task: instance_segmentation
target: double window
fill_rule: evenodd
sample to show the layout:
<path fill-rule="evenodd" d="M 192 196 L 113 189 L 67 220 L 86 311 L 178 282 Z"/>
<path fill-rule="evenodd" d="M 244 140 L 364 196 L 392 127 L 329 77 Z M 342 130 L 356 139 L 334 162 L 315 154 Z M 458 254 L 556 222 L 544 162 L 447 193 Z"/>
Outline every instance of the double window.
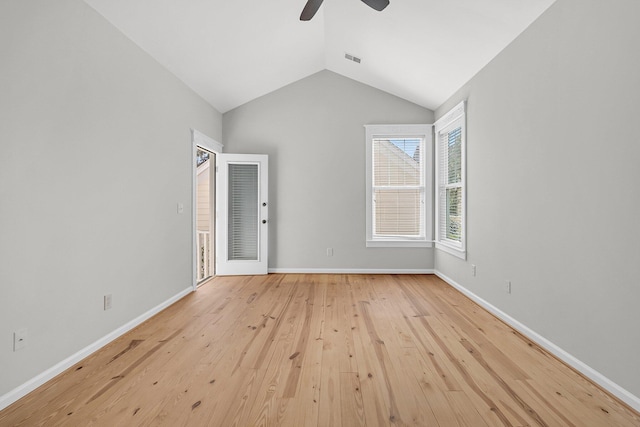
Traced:
<path fill-rule="evenodd" d="M 366 125 L 367 141 L 367 247 L 423 247 L 432 245 L 431 225 L 431 182 L 428 167 L 432 161 L 432 125 Z"/>

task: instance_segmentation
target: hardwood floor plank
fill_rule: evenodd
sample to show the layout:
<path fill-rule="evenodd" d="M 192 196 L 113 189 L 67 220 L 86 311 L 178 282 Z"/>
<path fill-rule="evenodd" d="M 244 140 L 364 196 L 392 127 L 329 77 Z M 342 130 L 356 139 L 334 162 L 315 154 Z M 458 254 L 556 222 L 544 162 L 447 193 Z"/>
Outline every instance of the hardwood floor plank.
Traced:
<path fill-rule="evenodd" d="M 289 358 L 292 364 L 291 370 L 294 374 L 288 378 L 283 395 L 286 396 L 291 386 L 297 404 L 284 415 L 283 422 L 298 426 L 311 425 L 318 425 L 321 377 L 323 353 L 323 344 L 322 340 L 324 325 L 326 298 L 326 276 L 310 275 L 305 275 L 302 281 L 302 286 L 308 287 L 305 302 L 305 315 L 294 352 Z M 295 379 L 295 385 L 289 382 Z"/>
<path fill-rule="evenodd" d="M 435 427 L 552 426 L 640 426 L 640 416 L 436 277 L 415 275 L 342 275 L 274 274 L 266 276 L 222 277 L 213 280 L 0 412 L 0 426 L 281 426 L 431 426 Z"/>
<path fill-rule="evenodd" d="M 403 365 L 411 368 L 410 372 L 422 392 L 423 397 L 431 411 L 435 420 L 434 425 L 456 427 L 460 425 L 457 419 L 456 412 L 451 404 L 446 397 L 446 387 L 443 388 L 438 385 L 438 374 L 432 370 L 419 350 L 415 348 L 404 349 L 402 360 Z"/>
<path fill-rule="evenodd" d="M 346 346 L 346 334 L 341 309 L 342 305 L 338 298 L 337 282 L 333 281 L 327 284 L 325 304 L 325 317 L 322 336 L 322 365 L 319 404 L 319 425 L 342 426 L 341 415 L 341 384 L 340 367 L 345 365 L 344 358 L 349 359 Z"/>
<path fill-rule="evenodd" d="M 348 427 L 367 426 L 364 411 L 365 411 L 359 374 L 355 372 L 345 372 L 339 374 L 340 396 L 340 410 L 341 424 L 324 424 L 320 422 L 318 425 L 331 425 Z"/>
<path fill-rule="evenodd" d="M 449 331 L 442 325 L 438 319 L 431 319 L 419 318 L 421 325 L 431 336 L 438 346 L 435 351 L 440 352 L 444 355 L 445 362 L 450 366 L 450 370 L 457 377 L 462 391 L 466 392 L 478 411 L 490 425 L 513 425 L 508 413 L 499 405 L 500 399 L 506 397 L 501 393 L 499 388 L 492 385 L 491 381 L 472 359 L 467 357 L 458 341 L 451 337 Z"/>
<path fill-rule="evenodd" d="M 361 279 L 352 281 L 353 296 L 352 303 L 355 310 L 354 318 L 356 322 L 354 333 L 355 356 L 360 380 L 366 424 L 372 426 L 384 426 L 391 425 L 390 419 L 394 415 L 395 405 L 391 406 L 389 390 L 382 365 L 381 365 L 375 352 L 371 351 L 373 345 L 366 326 L 362 310 L 364 303 L 363 299 L 368 297 L 365 291 L 361 289 Z"/>
<path fill-rule="evenodd" d="M 445 417 L 447 411 L 455 418 L 455 422 L 446 419 L 441 425 L 449 425 L 453 426 L 458 425 L 461 427 L 484 427 L 489 425 L 483 417 L 479 413 L 466 393 L 461 391 L 445 391 L 442 395 L 449 406 L 449 410 L 439 408 L 439 410 L 435 413 Z M 524 419 L 519 419 L 523 422 L 519 425 L 525 425 Z"/>

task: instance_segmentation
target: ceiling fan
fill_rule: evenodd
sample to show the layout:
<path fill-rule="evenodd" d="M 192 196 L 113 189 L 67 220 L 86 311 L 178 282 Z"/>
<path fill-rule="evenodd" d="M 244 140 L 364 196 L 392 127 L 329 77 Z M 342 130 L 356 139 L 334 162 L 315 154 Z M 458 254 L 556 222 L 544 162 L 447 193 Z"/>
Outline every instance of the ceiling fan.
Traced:
<path fill-rule="evenodd" d="M 323 0 L 308 0 L 300 16 L 300 21 L 308 21 L 313 18 L 319 8 L 323 2 Z M 377 11 L 382 11 L 385 7 L 389 5 L 389 0 L 361 0 L 366 4 L 372 8 Z"/>

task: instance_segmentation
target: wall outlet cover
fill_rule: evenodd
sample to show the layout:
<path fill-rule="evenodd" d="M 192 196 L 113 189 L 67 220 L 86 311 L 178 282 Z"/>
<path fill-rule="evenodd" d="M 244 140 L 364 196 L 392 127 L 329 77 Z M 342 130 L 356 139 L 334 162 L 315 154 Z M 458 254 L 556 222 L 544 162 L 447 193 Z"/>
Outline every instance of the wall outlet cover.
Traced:
<path fill-rule="evenodd" d="M 14 352 L 26 347 L 27 343 L 28 333 L 28 329 L 26 328 L 22 328 L 20 329 L 15 331 L 14 334 Z"/>
<path fill-rule="evenodd" d="M 506 280 L 504 284 L 504 291 L 507 293 L 511 294 L 512 288 L 511 281 L 507 280 Z"/>

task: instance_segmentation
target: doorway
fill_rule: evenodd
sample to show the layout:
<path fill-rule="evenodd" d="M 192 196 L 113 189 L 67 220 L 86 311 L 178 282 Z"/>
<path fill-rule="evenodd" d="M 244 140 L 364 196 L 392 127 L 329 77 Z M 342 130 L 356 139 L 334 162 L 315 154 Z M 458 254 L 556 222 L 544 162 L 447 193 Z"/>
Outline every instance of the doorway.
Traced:
<path fill-rule="evenodd" d="M 212 152 L 200 146 L 196 146 L 196 157 L 195 162 L 196 166 L 195 177 L 195 229 L 196 234 L 195 238 L 196 268 L 196 285 L 199 287 L 215 275 L 215 214 L 215 153 Z"/>
<path fill-rule="evenodd" d="M 268 155 L 230 154 L 223 153 L 223 145 L 192 128 L 192 261 L 192 282 L 194 290 L 216 276 L 225 275 L 255 275 L 268 273 Z"/>

